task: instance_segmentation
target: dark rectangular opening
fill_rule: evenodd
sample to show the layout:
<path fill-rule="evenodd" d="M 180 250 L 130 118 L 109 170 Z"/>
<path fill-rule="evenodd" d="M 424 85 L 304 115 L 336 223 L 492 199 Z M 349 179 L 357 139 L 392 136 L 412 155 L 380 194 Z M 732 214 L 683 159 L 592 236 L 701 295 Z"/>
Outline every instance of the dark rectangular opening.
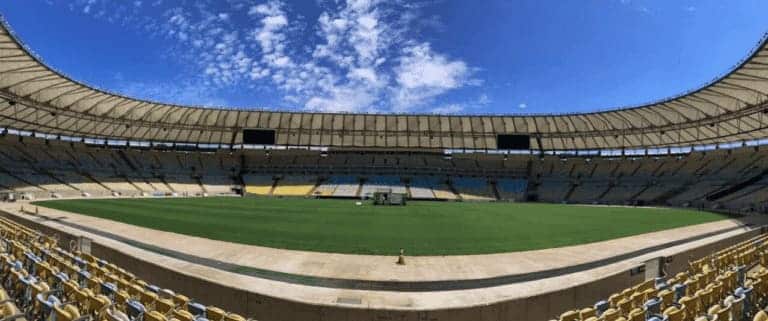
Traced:
<path fill-rule="evenodd" d="M 265 129 L 243 129 L 243 144 L 264 145 L 275 145 L 276 140 L 275 137 L 275 130 Z"/>
<path fill-rule="evenodd" d="M 530 135 L 519 135 L 499 134 L 497 137 L 497 149 L 504 150 L 526 150 L 530 149 Z"/>

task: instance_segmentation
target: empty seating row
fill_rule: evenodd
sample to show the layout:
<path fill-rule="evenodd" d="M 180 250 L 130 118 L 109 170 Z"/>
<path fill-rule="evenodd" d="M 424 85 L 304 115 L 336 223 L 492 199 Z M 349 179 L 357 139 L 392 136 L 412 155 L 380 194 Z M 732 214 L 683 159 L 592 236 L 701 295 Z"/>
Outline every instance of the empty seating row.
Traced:
<path fill-rule="evenodd" d="M 56 239 L 25 227 L 3 217 L 0 221 L 0 231 L 2 235 L 2 252 L 0 256 L 0 281 L 7 289 L 7 293 L 0 291 L 0 313 L 8 320 L 25 317 L 37 321 L 54 320 L 59 321 L 92 320 L 127 321 L 137 320 L 154 321 L 192 321 L 205 319 L 212 321 L 246 321 L 242 316 L 227 312 L 217 307 L 204 305 L 170 289 L 165 289 L 149 284 L 123 268 L 87 253 L 67 251 L 58 246 Z M 18 308 L 6 306 L 7 302 L 17 302 Z"/>
<path fill-rule="evenodd" d="M 768 235 L 762 234 L 755 237 L 691 262 L 688 269 L 675 275 L 646 281 L 616 293 L 590 307 L 563 312 L 559 317 L 559 321 L 674 321 L 725 320 L 730 321 L 763 320 L 768 319 L 765 309 L 768 304 L 768 256 L 765 252 L 768 247 Z"/>

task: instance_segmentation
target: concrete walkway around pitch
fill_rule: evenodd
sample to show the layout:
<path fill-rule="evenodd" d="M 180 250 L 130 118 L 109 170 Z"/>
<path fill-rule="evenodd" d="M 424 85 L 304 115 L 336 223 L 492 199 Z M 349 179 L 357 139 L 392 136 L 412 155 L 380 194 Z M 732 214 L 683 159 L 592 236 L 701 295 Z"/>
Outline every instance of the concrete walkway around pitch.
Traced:
<path fill-rule="evenodd" d="M 233 243 L 156 230 L 80 214 L 39 207 L 40 215 L 99 230 L 107 231 L 125 238 L 156 245 L 163 248 L 197 256 L 254 268 L 302 275 L 359 280 L 382 280 L 421 281 L 478 279 L 546 270 L 571 266 L 600 260 L 621 254 L 680 240 L 715 231 L 726 230 L 741 226 L 742 222 L 734 220 L 725 220 L 587 244 L 550 249 L 494 254 L 450 256 L 426 256 L 408 257 L 406 252 L 406 265 L 396 265 L 397 256 L 357 255 L 288 250 Z M 18 211 L 20 204 L 4 208 Z"/>
<path fill-rule="evenodd" d="M 303 275 L 361 280 L 388 280 L 411 281 L 478 279 L 513 274 L 527 273 L 582 264 L 695 236 L 710 232 L 730 229 L 740 226 L 742 222 L 734 220 L 719 221 L 588 244 L 541 250 L 483 255 L 406 257 L 406 266 L 395 264 L 397 256 L 381 256 L 340 254 L 287 250 L 219 241 L 169 232 L 160 231 L 104 219 L 62 211 L 39 207 L 41 215 L 75 224 L 109 232 L 126 238 L 156 245 L 163 248 L 193 255 L 255 268 Z M 11 205 L 4 208 L 17 211 L 21 205 Z"/>

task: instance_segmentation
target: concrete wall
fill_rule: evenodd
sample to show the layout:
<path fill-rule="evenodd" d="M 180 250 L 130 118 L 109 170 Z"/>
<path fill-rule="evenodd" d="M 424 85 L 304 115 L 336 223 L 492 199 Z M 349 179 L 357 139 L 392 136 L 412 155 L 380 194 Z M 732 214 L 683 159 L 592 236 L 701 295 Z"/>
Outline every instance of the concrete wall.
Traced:
<path fill-rule="evenodd" d="M 614 293 L 643 281 L 644 277 L 643 273 L 632 274 L 628 271 L 623 271 L 586 284 L 532 297 L 474 307 L 428 311 L 394 311 L 337 306 L 333 307 L 315 305 L 284 300 L 242 290 L 219 284 L 203 279 L 183 274 L 145 260 L 133 257 L 97 243 L 92 242 L 92 253 L 97 256 L 124 268 L 150 283 L 176 291 L 207 305 L 214 305 L 239 314 L 262 321 L 519 321 L 545 321 L 555 318 L 565 311 L 590 306 Z M 720 241 L 686 251 L 670 257 L 668 272 L 674 274 L 686 269 L 689 258 L 698 258 L 759 234 L 761 230 L 754 230 Z M 57 234 L 64 247 L 78 236 L 62 232 L 36 222 L 0 211 L 1 215 L 47 234 Z"/>

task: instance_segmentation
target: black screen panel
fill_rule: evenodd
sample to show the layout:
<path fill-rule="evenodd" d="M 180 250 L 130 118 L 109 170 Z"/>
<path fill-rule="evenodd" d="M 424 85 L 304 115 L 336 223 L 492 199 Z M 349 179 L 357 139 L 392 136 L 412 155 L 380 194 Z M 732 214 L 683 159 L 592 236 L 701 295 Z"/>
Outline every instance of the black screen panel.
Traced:
<path fill-rule="evenodd" d="M 504 150 L 526 150 L 530 149 L 530 135 L 517 135 L 501 134 L 497 136 L 497 149 Z"/>
<path fill-rule="evenodd" d="M 267 129 L 243 129 L 243 144 L 266 145 L 275 145 L 276 140 L 275 137 L 275 131 Z"/>

